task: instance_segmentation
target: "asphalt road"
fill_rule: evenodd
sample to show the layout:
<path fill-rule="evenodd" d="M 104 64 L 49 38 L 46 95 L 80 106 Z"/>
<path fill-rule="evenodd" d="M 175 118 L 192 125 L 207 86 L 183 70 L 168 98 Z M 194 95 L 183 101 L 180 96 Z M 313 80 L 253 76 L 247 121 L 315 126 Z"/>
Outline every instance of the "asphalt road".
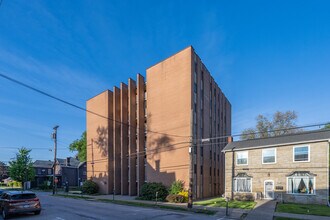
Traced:
<path fill-rule="evenodd" d="M 60 220 L 79 220 L 96 219 L 94 220 L 103 219 L 130 220 L 134 219 L 145 220 L 159 220 L 178 219 L 183 220 L 190 219 L 194 220 L 213 219 L 224 219 L 218 216 L 210 216 L 202 214 L 198 214 L 192 213 L 175 211 L 158 209 L 137 207 L 120 205 L 91 201 L 90 201 L 59 197 L 54 197 L 47 193 L 37 193 L 41 201 L 42 208 L 41 215 L 36 216 L 32 214 L 14 216 L 9 219 L 27 219 Z"/>

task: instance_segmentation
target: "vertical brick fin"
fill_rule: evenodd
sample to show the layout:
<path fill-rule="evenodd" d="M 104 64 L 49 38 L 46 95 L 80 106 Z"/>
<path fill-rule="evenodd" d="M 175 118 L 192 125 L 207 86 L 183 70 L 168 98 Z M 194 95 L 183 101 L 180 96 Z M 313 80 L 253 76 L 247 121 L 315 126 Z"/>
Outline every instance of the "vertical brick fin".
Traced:
<path fill-rule="evenodd" d="M 129 160 L 128 153 L 128 102 L 128 88 L 126 84 L 122 83 L 121 82 L 120 89 L 120 99 L 121 119 L 121 170 L 121 195 L 128 195 L 128 158 Z"/>
<path fill-rule="evenodd" d="M 129 196 L 133 196 L 137 195 L 136 178 L 136 165 L 137 161 L 136 156 L 136 106 L 136 83 L 133 79 L 129 79 L 128 82 L 128 121 L 129 125 L 128 129 L 128 135 L 129 139 L 128 148 L 129 159 L 128 164 L 129 169 L 128 170 L 128 180 Z"/>
<path fill-rule="evenodd" d="M 145 161 L 144 163 L 145 157 L 145 140 L 144 123 L 145 119 L 144 102 L 144 97 L 145 87 L 144 78 L 141 74 L 137 74 L 137 125 L 137 130 L 136 128 L 137 136 L 137 162 L 138 166 L 137 170 L 138 192 L 138 196 L 139 194 L 142 186 L 145 180 Z"/>
<path fill-rule="evenodd" d="M 121 121 L 120 115 L 121 117 L 120 100 L 120 89 L 114 86 L 113 91 L 113 120 L 114 118 L 113 125 L 113 151 L 114 161 L 113 165 L 114 169 L 113 175 L 114 189 L 114 194 L 120 194 L 121 192 L 121 142 L 121 126 L 120 119 Z"/>
<path fill-rule="evenodd" d="M 87 137 L 87 173 L 88 179 L 91 179 L 97 183 L 100 189 L 100 193 L 109 194 L 112 186 L 112 177 L 111 175 L 113 167 L 111 163 L 113 155 L 112 150 L 112 123 L 108 118 L 112 119 L 112 91 L 107 90 L 88 100 L 86 104 L 88 112 L 86 114 L 86 119 L 87 127 L 86 125 Z"/>
<path fill-rule="evenodd" d="M 113 138 L 114 140 L 113 131 L 113 92 L 109 91 L 108 98 L 108 119 L 109 117 L 108 124 L 108 159 L 109 157 L 108 164 L 108 180 L 109 178 L 108 185 L 108 193 L 106 194 L 110 194 L 113 190 L 114 185 L 112 184 L 114 183 L 113 179 L 114 165 L 113 167 L 114 162 L 113 145 Z"/>

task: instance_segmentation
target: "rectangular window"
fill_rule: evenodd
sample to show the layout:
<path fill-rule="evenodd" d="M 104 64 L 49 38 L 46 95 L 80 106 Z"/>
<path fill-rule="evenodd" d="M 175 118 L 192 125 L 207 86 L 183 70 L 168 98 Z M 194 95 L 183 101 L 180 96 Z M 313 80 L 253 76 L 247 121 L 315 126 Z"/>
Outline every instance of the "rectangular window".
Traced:
<path fill-rule="evenodd" d="M 237 152 L 236 155 L 236 164 L 239 165 L 248 165 L 248 153 L 247 151 L 243 151 L 241 152 Z"/>
<path fill-rule="evenodd" d="M 300 147 L 294 147 L 293 150 L 293 155 L 294 153 L 293 157 L 295 158 L 293 158 L 294 162 L 308 162 L 310 158 L 309 159 L 309 154 L 310 150 L 309 146 L 302 146 Z"/>
<path fill-rule="evenodd" d="M 252 192 L 252 185 L 251 187 L 252 180 L 251 178 L 247 178 L 243 177 L 245 178 L 234 178 L 234 192 Z"/>
<path fill-rule="evenodd" d="M 307 194 L 314 195 L 315 193 L 315 177 L 301 176 L 295 176 L 293 177 L 288 177 L 287 180 L 288 192 L 286 193 L 293 194 Z"/>
<path fill-rule="evenodd" d="M 201 168 L 200 173 L 202 176 L 203 174 L 203 165 L 201 165 L 200 170 Z"/>
<path fill-rule="evenodd" d="M 272 163 L 276 163 L 276 148 L 271 148 L 273 149 L 263 149 L 262 152 L 262 163 L 265 164 Z"/>

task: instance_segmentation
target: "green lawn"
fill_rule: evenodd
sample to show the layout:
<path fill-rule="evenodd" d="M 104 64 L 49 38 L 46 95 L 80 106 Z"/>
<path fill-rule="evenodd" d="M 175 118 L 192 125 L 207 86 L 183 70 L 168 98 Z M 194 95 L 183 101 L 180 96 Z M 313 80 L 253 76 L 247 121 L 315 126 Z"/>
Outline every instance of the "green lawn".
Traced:
<path fill-rule="evenodd" d="M 12 190 L 20 190 L 23 188 L 19 187 L 13 187 L 1 186 L 0 189 L 9 190 L 7 191 Z"/>
<path fill-rule="evenodd" d="M 301 214 L 313 215 L 326 216 L 330 216 L 330 207 L 323 205 L 319 205 L 307 204 L 309 205 L 301 204 L 297 204 L 290 203 L 286 204 L 278 204 L 275 211 L 280 212 L 288 213 Z"/>
<path fill-rule="evenodd" d="M 54 196 L 61 196 L 61 197 L 77 199 L 92 200 L 102 202 L 112 203 L 122 205 L 132 206 L 145 207 L 150 207 L 154 208 L 156 207 L 161 209 L 165 209 L 181 211 L 185 211 L 197 213 L 201 214 L 214 215 L 216 212 L 217 211 L 207 210 L 194 209 L 190 210 L 185 207 L 173 206 L 163 205 L 159 205 L 144 203 L 143 202 L 131 201 L 116 200 L 108 199 L 98 199 L 94 197 L 85 196 L 67 195 L 62 194 L 58 194 Z"/>
<path fill-rule="evenodd" d="M 195 205 L 199 205 L 213 207 L 226 207 L 226 202 L 224 198 L 213 198 L 215 199 L 203 200 L 205 201 L 194 202 Z M 249 209 L 253 209 L 256 204 L 256 202 L 248 201 L 240 201 L 232 200 L 234 201 L 229 201 L 228 207 L 231 208 Z"/>
<path fill-rule="evenodd" d="M 293 218 L 281 217 L 274 217 L 274 220 L 300 220 L 298 219 Z"/>

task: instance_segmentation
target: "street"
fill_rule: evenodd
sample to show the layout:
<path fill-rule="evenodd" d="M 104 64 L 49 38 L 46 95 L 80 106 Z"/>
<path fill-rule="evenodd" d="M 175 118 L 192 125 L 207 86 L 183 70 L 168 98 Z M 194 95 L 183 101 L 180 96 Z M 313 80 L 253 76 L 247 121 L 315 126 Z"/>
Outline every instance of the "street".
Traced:
<path fill-rule="evenodd" d="M 126 220 L 139 219 L 143 220 L 150 219 L 156 220 L 167 219 L 194 219 L 198 220 L 203 219 L 225 219 L 218 216 L 210 216 L 202 214 L 197 214 L 185 212 L 157 209 L 119 205 L 92 201 L 50 196 L 50 193 L 37 193 L 42 205 L 42 210 L 41 214 L 37 216 L 32 214 L 14 216 L 9 219 L 31 219 L 64 220 L 73 220 L 77 219 L 81 220 L 86 219 L 115 219 Z"/>

